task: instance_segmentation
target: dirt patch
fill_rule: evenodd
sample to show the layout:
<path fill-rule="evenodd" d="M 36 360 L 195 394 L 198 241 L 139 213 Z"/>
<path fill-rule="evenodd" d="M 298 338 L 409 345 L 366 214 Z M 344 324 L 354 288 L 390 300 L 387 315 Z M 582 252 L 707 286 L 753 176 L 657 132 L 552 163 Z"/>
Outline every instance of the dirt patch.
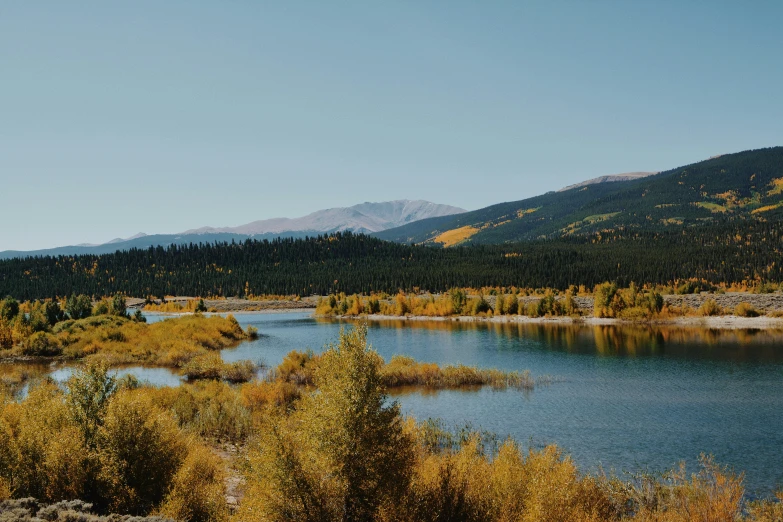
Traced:
<path fill-rule="evenodd" d="M 225 497 L 226 503 L 232 513 L 237 509 L 244 496 L 244 479 L 238 468 L 238 462 L 240 458 L 240 449 L 237 445 L 227 443 L 218 446 L 214 446 L 210 449 L 224 461 L 226 467 L 225 490 Z"/>

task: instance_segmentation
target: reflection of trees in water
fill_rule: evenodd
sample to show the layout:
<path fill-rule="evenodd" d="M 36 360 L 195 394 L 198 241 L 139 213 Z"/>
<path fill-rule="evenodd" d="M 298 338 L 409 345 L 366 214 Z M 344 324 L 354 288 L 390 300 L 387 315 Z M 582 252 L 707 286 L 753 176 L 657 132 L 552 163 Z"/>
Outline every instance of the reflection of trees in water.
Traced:
<path fill-rule="evenodd" d="M 52 367 L 48 364 L 32 363 L 0 363 L 0 399 L 2 399 L 3 393 L 7 393 L 13 396 L 21 392 L 25 385 L 33 381 L 37 381 L 43 379 L 52 371 Z"/>
<path fill-rule="evenodd" d="M 783 330 L 773 330 L 709 329 L 705 328 L 652 325 L 600 325 L 591 327 L 574 325 L 538 325 L 525 325 L 521 334 L 536 338 L 551 348 L 581 353 L 594 353 L 607 356 L 641 356 L 664 355 L 678 357 L 733 360 L 738 362 L 749 361 L 783 362 Z"/>
<path fill-rule="evenodd" d="M 391 319 L 380 321 L 370 321 L 370 327 L 385 328 L 391 327 L 458 332 L 489 332 L 499 337 L 523 338 L 538 342 L 547 349 L 586 354 L 594 353 L 603 356 L 627 356 L 632 357 L 661 355 L 699 359 L 730 360 L 737 362 L 783 362 L 783 330 L 739 329 L 722 329 L 687 326 L 637 324 L 619 325 L 594 325 L 512 322 L 438 321 Z"/>

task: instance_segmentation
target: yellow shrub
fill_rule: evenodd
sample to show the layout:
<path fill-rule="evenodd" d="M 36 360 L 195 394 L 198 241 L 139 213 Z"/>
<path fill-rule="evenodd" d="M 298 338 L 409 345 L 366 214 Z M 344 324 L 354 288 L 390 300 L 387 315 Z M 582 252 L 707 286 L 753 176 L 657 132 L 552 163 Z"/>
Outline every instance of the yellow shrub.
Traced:
<path fill-rule="evenodd" d="M 760 314 L 760 312 L 754 308 L 751 304 L 743 302 L 735 306 L 734 312 L 736 316 L 743 317 L 758 317 Z"/>
<path fill-rule="evenodd" d="M 706 316 L 714 316 L 719 315 L 723 312 L 721 308 L 714 299 L 707 299 L 701 305 L 698 310 L 699 315 Z"/>
<path fill-rule="evenodd" d="M 149 399 L 137 390 L 119 392 L 110 402 L 99 436 L 101 440 L 101 466 L 100 481 L 110 509 L 114 512 L 137 514 L 147 513 L 161 502 L 187 452 L 187 443 L 171 415 L 162 411 L 153 405 Z"/>
<path fill-rule="evenodd" d="M 277 380 L 270 382 L 261 381 L 248 383 L 240 387 L 240 393 L 244 405 L 252 411 L 262 411 L 268 407 L 275 408 L 287 408 L 302 395 L 300 389 L 295 383 Z"/>
<path fill-rule="evenodd" d="M 162 516 L 190 522 L 220 522 L 228 519 L 228 512 L 224 494 L 224 480 L 225 476 L 224 465 L 220 458 L 214 454 L 208 449 L 198 444 L 193 444 L 186 458 L 174 477 L 172 488 L 160 510 Z"/>

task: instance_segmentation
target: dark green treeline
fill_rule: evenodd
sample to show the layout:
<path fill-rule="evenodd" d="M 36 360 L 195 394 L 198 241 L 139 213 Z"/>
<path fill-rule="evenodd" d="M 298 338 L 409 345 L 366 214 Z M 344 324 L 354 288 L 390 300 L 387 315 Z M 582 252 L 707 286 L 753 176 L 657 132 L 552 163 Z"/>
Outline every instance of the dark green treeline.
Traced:
<path fill-rule="evenodd" d="M 666 233 L 640 233 L 630 229 L 562 239 L 503 245 L 444 249 L 403 245 L 348 233 L 314 238 L 162 247 L 117 252 L 112 254 L 29 258 L 0 261 L 0 295 L 12 295 L 19 299 L 35 299 L 83 293 L 99 297 L 121 292 L 134 296 L 189 295 L 194 296 L 244 296 L 250 294 L 316 294 L 411 290 L 441 291 L 453 287 L 509 286 L 566 288 L 572 284 L 591 286 L 609 280 L 624 286 L 631 282 L 666 284 L 678 279 L 699 278 L 713 283 L 749 280 L 780 281 L 783 275 L 781 268 L 781 231 L 777 224 L 754 221 L 704 228 L 679 229 Z"/>

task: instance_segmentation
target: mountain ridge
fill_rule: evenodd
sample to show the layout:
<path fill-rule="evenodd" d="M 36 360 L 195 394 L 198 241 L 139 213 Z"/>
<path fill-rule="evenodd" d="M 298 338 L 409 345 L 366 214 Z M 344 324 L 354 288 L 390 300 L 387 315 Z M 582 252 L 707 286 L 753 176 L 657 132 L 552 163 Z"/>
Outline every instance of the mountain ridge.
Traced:
<path fill-rule="evenodd" d="M 703 161 L 630 180 L 589 184 L 520 200 L 501 203 L 459 215 L 427 219 L 374 234 L 381 239 L 404 243 L 431 244 L 435 246 L 451 246 L 465 244 L 494 244 L 581 235 L 608 230 L 662 231 L 711 224 L 740 219 L 757 220 L 783 220 L 783 146 L 720 155 Z"/>
<path fill-rule="evenodd" d="M 410 223 L 423 218 L 451 215 L 466 211 L 457 207 L 429 202 L 424 200 L 396 200 L 384 202 L 367 202 L 349 207 L 319 210 L 299 218 L 277 218 L 256 221 L 235 227 L 203 227 L 174 234 L 146 234 L 142 232 L 128 238 L 117 238 L 101 244 L 86 243 L 28 251 L 8 250 L 0 252 L 0 259 L 19 257 L 89 254 L 102 254 L 135 248 L 148 248 L 152 246 L 168 246 L 173 244 L 212 243 L 219 241 L 242 241 L 248 238 L 261 239 L 273 239 L 279 237 L 299 238 L 344 231 L 360 233 L 371 233 Z"/>
<path fill-rule="evenodd" d="M 438 204 L 423 200 L 395 200 L 384 202 L 367 202 L 349 207 L 339 207 L 320 210 L 298 218 L 274 218 L 255 221 L 234 227 L 203 227 L 184 231 L 180 234 L 225 233 L 234 233 L 252 236 L 260 234 L 295 232 L 325 232 L 350 231 L 362 233 L 372 233 L 399 226 L 421 219 L 462 213 L 466 210 L 454 206 Z"/>
<path fill-rule="evenodd" d="M 628 181 L 642 178 L 657 174 L 659 172 L 631 172 L 619 174 L 601 176 L 567 186 L 558 190 L 557 192 L 562 192 L 576 188 L 594 184 L 621 181 Z"/>

